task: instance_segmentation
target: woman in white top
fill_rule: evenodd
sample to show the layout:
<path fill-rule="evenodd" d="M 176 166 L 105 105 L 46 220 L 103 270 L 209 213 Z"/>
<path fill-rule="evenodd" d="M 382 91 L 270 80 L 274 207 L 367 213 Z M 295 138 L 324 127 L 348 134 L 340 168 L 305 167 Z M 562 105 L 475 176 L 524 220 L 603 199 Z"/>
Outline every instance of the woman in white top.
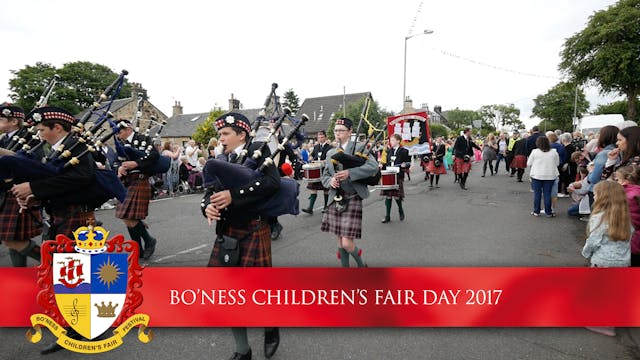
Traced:
<path fill-rule="evenodd" d="M 534 208 L 531 215 L 535 216 L 539 216 L 541 210 L 540 205 L 541 195 L 544 194 L 545 213 L 547 217 L 554 217 L 555 213 L 552 211 L 551 202 L 551 191 L 555 180 L 558 175 L 559 156 L 555 149 L 551 149 L 548 137 L 540 136 L 536 141 L 536 148 L 531 153 L 527 161 L 527 165 L 531 167 L 530 174 L 532 181 L 532 187 L 534 191 Z"/>

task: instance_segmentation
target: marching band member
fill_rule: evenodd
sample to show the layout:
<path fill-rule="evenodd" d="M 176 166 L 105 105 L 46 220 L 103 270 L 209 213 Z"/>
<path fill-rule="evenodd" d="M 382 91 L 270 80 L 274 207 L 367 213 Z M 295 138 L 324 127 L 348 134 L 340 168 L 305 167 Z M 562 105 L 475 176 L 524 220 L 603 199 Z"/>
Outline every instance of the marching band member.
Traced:
<path fill-rule="evenodd" d="M 127 228 L 132 240 L 139 244 L 140 256 L 147 260 L 154 254 L 157 240 L 148 233 L 147 226 L 143 221 L 148 215 L 149 202 L 151 198 L 151 185 L 148 179 L 152 174 L 148 174 L 149 169 L 159 158 L 159 154 L 150 137 L 135 132 L 129 120 L 122 119 L 117 122 L 121 127 L 124 122 L 116 138 L 125 146 L 140 147 L 144 148 L 148 145 L 152 145 L 145 156 L 137 159 L 122 158 L 122 153 L 120 156 L 122 161 L 117 171 L 127 190 L 127 195 L 125 201 L 117 205 L 116 212 L 116 217 L 122 219 Z M 141 241 L 144 240 L 144 248 Z"/>
<path fill-rule="evenodd" d="M 466 186 L 466 181 L 471 168 L 471 160 L 474 155 L 473 148 L 480 150 L 479 146 L 471 139 L 471 128 L 465 128 L 462 135 L 457 138 L 454 145 L 454 158 L 455 171 L 459 176 L 460 188 L 464 190 L 469 190 Z"/>
<path fill-rule="evenodd" d="M 38 210 L 21 211 L 16 198 L 11 191 L 11 183 L 2 183 L 0 191 L 0 223 L 2 226 L 0 229 L 0 242 L 9 248 L 9 255 L 11 262 L 14 267 L 25 267 L 27 263 L 27 255 L 40 262 L 40 246 L 30 239 L 42 233 L 42 224 Z M 23 122 L 25 117 L 24 111 L 19 107 L 8 104 L 4 104 L 0 106 L 0 130 L 4 135 L 0 140 L 0 148 L 8 149 L 12 138 L 23 126 Z"/>
<path fill-rule="evenodd" d="M 387 161 L 382 166 L 396 166 L 400 168 L 400 172 L 396 175 L 398 180 L 398 189 L 382 190 L 380 195 L 385 197 L 386 214 L 384 218 L 381 222 L 386 223 L 390 222 L 390 215 L 392 204 L 392 199 L 395 198 L 398 206 L 400 222 L 404 220 L 405 214 L 402 205 L 404 194 L 403 182 L 405 173 L 408 172 L 411 162 L 411 158 L 407 149 L 401 146 L 402 136 L 399 134 L 393 134 L 390 138 L 390 148 L 387 155 Z"/>
<path fill-rule="evenodd" d="M 434 177 L 435 179 L 435 187 L 439 189 L 439 179 L 441 174 L 446 174 L 446 171 L 444 163 L 444 158 L 446 154 L 446 147 L 442 137 L 441 136 L 436 138 L 436 142 L 435 147 L 433 153 L 433 159 L 427 165 L 426 169 L 430 176 L 430 183 L 429 187 L 433 189 L 434 183 Z"/>
<path fill-rule="evenodd" d="M 12 191 L 18 202 L 23 207 L 29 207 L 40 202 L 50 216 L 50 228 L 45 238 L 53 241 L 58 233 L 73 239 L 73 231 L 95 221 L 94 210 L 96 204 L 76 203 L 70 203 L 66 196 L 73 192 L 82 192 L 95 175 L 96 165 L 92 155 L 88 153 L 80 158 L 78 164 L 64 168 L 56 175 L 14 185 Z M 65 110 L 57 107 L 41 107 L 30 113 L 27 118 L 35 123 L 41 139 L 51 145 L 53 151 L 58 150 L 76 122 L 74 116 Z M 40 351 L 44 355 L 58 351 L 63 348 L 55 342 Z M 71 328 L 66 328 L 67 336 L 79 340 L 83 337 Z M 83 144 L 78 144 L 80 152 L 87 147 Z"/>
<path fill-rule="evenodd" d="M 300 210 L 313 216 L 313 209 L 317 196 L 318 191 L 322 190 L 324 194 L 324 204 L 322 212 L 325 213 L 327 209 L 329 189 L 323 186 L 322 182 L 308 182 L 307 187 L 310 191 L 309 202 L 309 206 L 305 209 Z M 311 160 L 325 162 L 328 151 L 333 148 L 327 140 L 326 132 L 322 130 L 317 133 L 317 143 L 314 147 L 311 154 Z"/>
<path fill-rule="evenodd" d="M 266 200 L 279 189 L 280 177 L 278 169 L 273 166 L 267 166 L 264 171 L 264 175 L 240 188 L 215 192 L 210 189 L 206 192 L 200 207 L 210 223 L 217 220 L 216 230 L 221 232 L 217 236 L 225 235 L 239 240 L 239 263 L 235 266 L 246 267 L 272 267 L 270 228 L 265 218 L 256 211 L 258 205 Z M 233 162 L 240 154 L 244 147 L 251 129 L 249 120 L 242 114 L 231 112 L 223 115 L 216 120 L 215 124 L 219 137 L 219 141 L 224 149 L 223 154 L 219 155 L 218 160 Z M 247 328 L 232 328 L 236 349 L 231 360 L 251 360 L 252 352 L 248 342 Z M 270 358 L 275 354 L 280 340 L 278 328 L 265 328 L 264 350 L 265 357 Z M 207 266 L 215 267 L 223 265 L 219 257 L 221 244 L 216 240 Z M 261 165 L 269 154 L 270 149 L 266 148 L 257 163 Z M 252 143 L 248 149 L 250 154 L 260 147 L 260 143 Z"/>
<path fill-rule="evenodd" d="M 362 200 L 369 196 L 368 186 L 355 181 L 368 178 L 377 171 L 378 165 L 373 155 L 369 154 L 365 163 L 361 166 L 343 170 L 341 165 L 334 165 L 332 161 L 327 162 L 322 174 L 322 182 L 323 186 L 332 188 L 329 193 L 330 203 L 327 211 L 323 216 L 321 228 L 322 232 L 330 232 L 337 235 L 339 256 L 343 267 L 349 267 L 349 255 L 353 256 L 359 268 L 367 266 L 361 256 L 361 250 L 354 244 L 354 239 L 361 238 L 362 220 Z M 345 153 L 352 154 L 354 149 L 360 151 L 364 151 L 363 145 L 354 143 L 351 139 L 353 121 L 347 118 L 341 118 L 336 120 L 334 131 L 337 144 Z M 339 188 L 341 191 L 344 204 L 337 204 L 335 197 Z M 326 154 L 329 160 L 338 150 L 334 148 Z M 346 205 L 346 209 L 339 211 Z"/>

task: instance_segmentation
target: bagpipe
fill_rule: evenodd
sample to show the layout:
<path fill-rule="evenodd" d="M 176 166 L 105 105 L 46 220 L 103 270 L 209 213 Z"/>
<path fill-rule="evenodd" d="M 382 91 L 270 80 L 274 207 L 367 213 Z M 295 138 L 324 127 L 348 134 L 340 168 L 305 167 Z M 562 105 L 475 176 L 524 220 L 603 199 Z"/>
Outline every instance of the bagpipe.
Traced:
<path fill-rule="evenodd" d="M 81 133 L 84 124 L 94 111 L 101 107 L 105 109 L 99 117 L 107 119 L 108 110 L 120 91 L 127 71 L 123 70 L 116 80 L 100 94 L 89 111 L 73 129 L 63 140 L 57 150 L 40 159 L 34 153 L 46 142 L 40 139 L 35 145 L 32 141 L 23 141 L 22 146 L 17 152 L 7 151 L 3 152 L 0 157 L 0 179 L 6 184 L 11 183 L 15 184 L 60 175 L 64 169 L 78 164 L 83 156 L 90 152 L 96 152 L 95 142 L 100 144 L 118 132 L 114 129 L 110 134 L 97 139 L 89 133 Z M 70 204 L 85 204 L 96 207 L 115 197 L 122 203 L 126 196 L 126 190 L 112 170 L 97 169 L 94 176 L 86 188 L 81 191 L 72 191 L 64 195 L 63 201 Z M 104 106 L 100 105 L 99 101 L 109 99 L 109 94 L 113 92 L 110 101 Z M 80 150 L 73 154 L 76 149 Z"/>
<path fill-rule="evenodd" d="M 219 159 L 209 159 L 203 169 L 204 185 L 217 191 L 240 188 L 245 186 L 266 174 L 264 170 L 270 166 L 275 165 L 275 158 L 284 150 L 288 142 L 298 134 L 300 129 L 309 119 L 307 115 L 303 114 L 300 119 L 296 119 L 290 115 L 292 110 L 285 108 L 283 113 L 274 124 L 266 138 L 256 142 L 257 131 L 264 119 L 263 114 L 255 121 L 242 153 L 234 163 Z M 278 216 L 288 214 L 295 215 L 299 214 L 299 205 L 298 201 L 299 185 L 297 181 L 286 177 L 281 177 L 278 191 L 261 204 L 257 210 L 261 215 L 270 216 Z M 289 132 L 276 146 L 275 150 L 258 167 L 258 162 L 278 131 L 282 126 L 286 118 L 295 123 Z M 249 147 L 251 143 L 260 145 L 251 155 L 247 157 Z M 272 89 L 272 95 L 278 84 L 273 84 Z M 269 106 L 267 101 L 265 108 Z"/>
<path fill-rule="evenodd" d="M 372 138 L 368 136 L 361 151 L 356 151 L 358 137 L 362 126 L 363 120 L 366 121 L 371 105 L 371 96 L 369 93 L 365 100 L 365 101 L 357 128 L 355 138 L 357 138 L 350 154 L 339 148 L 331 158 L 332 163 L 335 165 L 341 164 L 342 170 L 358 167 L 365 164 L 372 149 L 368 147 L 369 142 Z M 379 169 L 375 174 L 370 177 L 363 179 L 355 181 L 370 186 L 378 185 L 381 175 Z M 379 132 L 374 139 L 373 144 L 375 144 L 379 139 L 383 132 Z"/>

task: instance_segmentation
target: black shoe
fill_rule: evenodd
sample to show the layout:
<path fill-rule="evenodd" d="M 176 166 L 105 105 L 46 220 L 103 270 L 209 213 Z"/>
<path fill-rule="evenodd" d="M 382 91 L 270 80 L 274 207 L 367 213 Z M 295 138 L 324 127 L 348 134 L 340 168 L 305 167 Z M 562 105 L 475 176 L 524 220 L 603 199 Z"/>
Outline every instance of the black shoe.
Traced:
<path fill-rule="evenodd" d="M 405 219 L 405 215 L 404 212 L 401 212 L 400 211 L 399 216 L 400 221 L 403 221 Z"/>
<path fill-rule="evenodd" d="M 308 214 L 313 215 L 313 209 L 311 208 L 307 208 L 305 209 L 301 209 L 301 211 Z"/>
<path fill-rule="evenodd" d="M 388 223 L 390 222 L 390 218 L 389 216 L 385 216 L 381 222 L 382 223 Z"/>
<path fill-rule="evenodd" d="M 283 229 L 282 225 L 278 223 L 275 223 L 277 224 L 272 225 L 271 232 L 271 240 L 274 241 L 278 239 Z"/>
<path fill-rule="evenodd" d="M 53 353 L 59 351 L 63 349 L 63 347 L 55 342 L 40 351 L 41 355 L 45 355 Z"/>
<path fill-rule="evenodd" d="M 485 174 L 482 174 L 481 177 L 485 177 Z"/>
<path fill-rule="evenodd" d="M 146 260 L 148 259 L 154 254 L 157 241 L 155 238 L 150 238 L 150 242 L 149 240 L 148 243 L 145 243 L 145 248 L 143 252 L 143 256 L 142 257 Z"/>
<path fill-rule="evenodd" d="M 524 181 L 521 179 L 519 179 L 516 181 L 521 183 Z"/>
<path fill-rule="evenodd" d="M 279 328 L 274 328 L 271 330 L 265 330 L 264 350 L 264 354 L 267 359 L 271 358 L 275 353 L 280 343 Z"/>
<path fill-rule="evenodd" d="M 433 188 L 433 185 L 431 184 L 430 183 L 429 188 Z"/>
<path fill-rule="evenodd" d="M 328 211 L 328 207 L 326 206 L 324 206 L 322 210 L 322 213 L 326 213 Z"/>
<path fill-rule="evenodd" d="M 250 360 L 252 359 L 252 355 L 251 348 L 247 354 L 242 354 L 235 352 L 229 360 Z"/>

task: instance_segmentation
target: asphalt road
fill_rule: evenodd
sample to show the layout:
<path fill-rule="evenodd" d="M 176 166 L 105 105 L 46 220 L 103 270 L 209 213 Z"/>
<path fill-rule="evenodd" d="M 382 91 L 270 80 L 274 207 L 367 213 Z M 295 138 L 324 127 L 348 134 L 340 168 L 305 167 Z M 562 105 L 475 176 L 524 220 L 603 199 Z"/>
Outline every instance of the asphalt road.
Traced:
<path fill-rule="evenodd" d="M 376 190 L 364 201 L 363 236 L 357 243 L 370 267 L 493 266 L 517 266 L 546 267 L 587 266 L 587 261 L 579 254 L 584 240 L 585 223 L 567 217 L 565 211 L 571 200 L 561 198 L 557 207 L 558 218 L 530 217 L 532 198 L 528 182 L 518 183 L 503 171 L 498 175 L 481 178 L 480 164 L 475 164 L 468 182 L 469 191 L 461 191 L 450 174 L 442 176 L 440 189 L 429 189 L 418 168 L 414 168 L 412 180 L 405 184 L 407 219 L 403 222 L 398 221 L 397 208 L 393 203 L 391 224 L 380 224 L 384 211 L 384 202 Z M 286 328 L 281 331 L 281 345 L 274 359 L 571 359 L 640 359 L 633 329 L 619 329 L 615 338 L 594 334 L 582 328 L 370 328 L 366 329 Z M 148 224 L 160 243 L 148 266 L 205 266 L 212 246 L 213 232 L 199 212 L 200 193 L 152 202 Z M 143 345 L 132 335 L 125 337 L 125 344 L 116 350 L 94 357 L 114 360 L 134 356 L 138 359 L 226 359 L 234 352 L 230 330 L 217 328 L 194 328 L 188 329 L 156 328 L 153 342 Z M 318 197 L 315 215 L 284 216 L 280 220 L 284 227 L 281 238 L 273 243 L 273 266 L 300 267 L 338 267 L 334 237 L 320 231 L 322 196 Z M 43 345 L 27 343 L 24 336 L 26 329 L 0 328 L 0 359 L 22 359 L 41 358 L 38 351 Z M 114 216 L 114 210 L 102 210 L 97 216 L 112 233 L 126 233 L 126 228 Z M 255 359 L 262 359 L 262 329 L 249 329 L 249 336 Z M 77 359 L 85 355 L 62 351 L 45 357 L 52 359 Z M 0 266 L 10 266 L 6 248 L 0 249 Z M 306 207 L 308 194 L 302 182 L 301 207 Z M 45 330 L 45 343 L 53 337 Z"/>

